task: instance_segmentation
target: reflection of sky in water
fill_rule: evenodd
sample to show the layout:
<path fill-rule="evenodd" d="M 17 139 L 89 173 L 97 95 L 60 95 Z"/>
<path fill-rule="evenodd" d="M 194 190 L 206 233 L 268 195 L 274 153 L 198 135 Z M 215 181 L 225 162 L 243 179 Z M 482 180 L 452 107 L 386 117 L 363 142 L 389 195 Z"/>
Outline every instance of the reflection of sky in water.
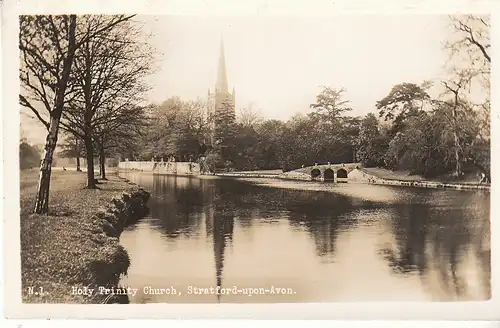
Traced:
<path fill-rule="evenodd" d="M 220 296 L 220 302 L 388 301 L 451 300 L 486 299 L 490 294 L 489 271 L 489 194 L 464 191 L 438 190 L 349 184 L 336 187 L 305 183 L 310 188 L 335 189 L 336 193 L 328 192 L 290 190 L 292 182 L 284 181 L 284 188 L 259 187 L 231 180 L 161 177 L 141 174 L 128 177 L 153 192 L 150 203 L 151 216 L 123 232 L 121 242 L 129 253 L 132 262 L 128 277 L 123 279 L 122 284 L 141 289 L 131 302 L 218 302 L 215 295 L 186 295 L 188 286 L 257 287 L 291 287 L 295 293 L 291 295 Z M 145 295 L 140 292 L 144 286 L 159 288 L 173 286 L 184 296 Z"/>

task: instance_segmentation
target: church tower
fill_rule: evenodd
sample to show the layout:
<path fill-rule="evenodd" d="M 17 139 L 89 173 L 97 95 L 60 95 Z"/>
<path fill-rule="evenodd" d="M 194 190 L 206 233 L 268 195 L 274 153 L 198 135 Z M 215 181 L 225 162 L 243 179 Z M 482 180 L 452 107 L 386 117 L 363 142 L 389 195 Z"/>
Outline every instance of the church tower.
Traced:
<path fill-rule="evenodd" d="M 216 126 L 216 122 L 224 117 L 231 120 L 235 121 L 235 91 L 234 86 L 232 93 L 229 92 L 228 85 L 223 40 L 221 39 L 216 81 L 214 92 L 208 91 L 208 117 L 212 126 L 212 130 L 215 130 Z M 213 134 L 212 134 L 210 144 L 214 145 Z"/>

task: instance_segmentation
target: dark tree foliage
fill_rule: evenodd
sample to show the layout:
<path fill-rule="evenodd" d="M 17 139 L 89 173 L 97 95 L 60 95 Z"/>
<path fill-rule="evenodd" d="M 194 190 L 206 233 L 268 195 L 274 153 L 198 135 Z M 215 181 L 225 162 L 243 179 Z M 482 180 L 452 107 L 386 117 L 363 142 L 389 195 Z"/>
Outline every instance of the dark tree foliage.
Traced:
<path fill-rule="evenodd" d="M 167 160 L 173 158 L 180 161 L 196 160 L 207 151 L 206 138 L 207 123 L 203 113 L 206 109 L 205 104 L 201 102 L 184 101 L 177 97 L 173 97 L 158 105 L 150 107 L 149 122 L 147 129 L 143 135 L 143 150 L 139 157 L 148 160 L 154 158 Z"/>
<path fill-rule="evenodd" d="M 37 167 L 40 165 L 41 155 L 39 150 L 25 141 L 21 141 L 19 147 L 20 169 L 22 170 Z"/>
<path fill-rule="evenodd" d="M 369 113 L 362 119 L 357 142 L 357 160 L 366 167 L 375 167 L 384 165 L 383 159 L 388 146 L 388 137 L 382 134 L 379 127 L 379 123 L 376 117 L 373 113 Z"/>
<path fill-rule="evenodd" d="M 425 102 L 431 98 L 426 91 L 420 86 L 413 83 L 403 83 L 394 86 L 386 97 L 376 103 L 376 106 L 379 111 L 379 117 L 383 118 L 387 121 L 391 121 L 393 125 L 390 133 L 394 135 L 403 129 L 407 118 L 418 114 L 422 110 Z"/>
<path fill-rule="evenodd" d="M 349 101 L 343 99 L 346 92 L 344 88 L 337 90 L 330 87 L 324 86 L 321 92 L 317 95 L 316 99 L 316 103 L 310 105 L 315 111 L 310 115 L 314 118 L 325 121 L 333 122 L 343 114 L 352 110 L 348 105 Z"/>

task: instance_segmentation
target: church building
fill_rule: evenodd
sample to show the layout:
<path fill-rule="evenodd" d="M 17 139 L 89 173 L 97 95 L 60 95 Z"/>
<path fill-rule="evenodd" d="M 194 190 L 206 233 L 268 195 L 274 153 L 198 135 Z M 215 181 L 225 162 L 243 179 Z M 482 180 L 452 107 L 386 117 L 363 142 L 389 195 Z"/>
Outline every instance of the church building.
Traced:
<path fill-rule="evenodd" d="M 212 131 L 209 143 L 214 145 L 214 133 L 218 119 L 225 118 L 234 121 L 235 119 L 235 91 L 234 86 L 231 94 L 228 90 L 228 86 L 223 41 L 221 40 L 220 50 L 217 73 L 216 83 L 213 92 L 209 89 L 208 92 L 208 118 L 212 126 Z"/>

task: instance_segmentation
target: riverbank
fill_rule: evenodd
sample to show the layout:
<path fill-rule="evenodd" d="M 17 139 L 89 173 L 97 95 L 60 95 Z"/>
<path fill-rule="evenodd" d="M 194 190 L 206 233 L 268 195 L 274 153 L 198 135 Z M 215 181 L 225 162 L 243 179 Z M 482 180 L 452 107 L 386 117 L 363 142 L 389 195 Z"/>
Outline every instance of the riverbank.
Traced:
<path fill-rule="evenodd" d="M 479 184 L 474 179 L 475 176 L 470 176 L 466 179 L 459 181 L 454 181 L 444 178 L 431 181 L 417 175 L 409 175 L 408 172 L 398 171 L 391 171 L 379 168 L 358 168 L 351 170 L 348 174 L 348 184 L 359 184 L 382 185 L 428 188 L 438 189 L 442 188 L 463 190 L 490 190 L 490 184 Z M 259 178 L 267 185 L 267 179 L 284 180 L 307 182 L 313 182 L 310 174 L 306 173 L 302 170 L 298 170 L 281 173 L 277 170 L 272 171 L 251 171 L 241 172 L 219 173 L 215 176 L 243 179 L 244 180 L 258 179 L 252 182 L 257 182 Z M 287 184 L 277 182 L 280 186 Z"/>
<path fill-rule="evenodd" d="M 380 168 L 360 168 L 349 173 L 349 179 L 354 182 L 360 182 L 373 184 L 405 186 L 429 188 L 442 188 L 461 189 L 484 190 L 490 190 L 490 184 L 479 184 L 475 175 L 465 177 L 464 179 L 457 181 L 453 181 L 449 176 L 445 176 L 432 180 L 428 180 L 418 175 L 411 175 L 403 171 L 391 171 Z"/>
<path fill-rule="evenodd" d="M 38 174 L 37 170 L 21 171 L 20 182 L 20 199 L 22 298 L 24 303 L 101 303 L 113 301 L 110 295 L 97 292 L 99 287 L 117 287 L 120 276 L 127 272 L 130 262 L 127 252 L 117 241 L 126 224 L 146 214 L 146 204 L 150 193 L 116 176 L 110 175 L 107 181 L 101 181 L 95 190 L 85 189 L 87 175 L 83 172 L 54 170 L 52 174 L 50 194 L 50 206 L 49 215 L 43 216 L 31 213 L 34 207 Z M 73 291 L 85 289 L 96 289 L 92 295 L 75 295 Z M 32 291 L 27 287 L 34 287 Z"/>

